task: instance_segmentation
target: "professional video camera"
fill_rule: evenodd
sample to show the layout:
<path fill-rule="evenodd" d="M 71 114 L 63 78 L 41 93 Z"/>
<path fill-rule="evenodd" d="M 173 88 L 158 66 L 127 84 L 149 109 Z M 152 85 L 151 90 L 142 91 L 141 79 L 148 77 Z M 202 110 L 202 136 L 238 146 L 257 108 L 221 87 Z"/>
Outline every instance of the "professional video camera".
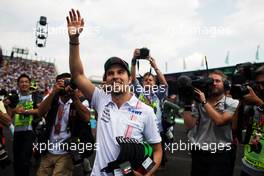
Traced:
<path fill-rule="evenodd" d="M 208 77 L 198 76 L 190 77 L 185 75 L 181 75 L 177 80 L 177 88 L 179 96 L 180 104 L 187 105 L 191 105 L 195 99 L 195 101 L 199 101 L 198 96 L 195 94 L 194 89 L 194 88 L 198 88 L 200 90 L 204 93 L 206 97 L 208 97 L 210 93 L 209 88 L 213 83 L 213 81 L 212 79 Z"/>
<path fill-rule="evenodd" d="M 255 84 L 253 80 L 254 78 L 254 73 L 255 67 L 252 63 L 248 62 L 247 63 L 237 64 L 236 67 L 235 73 L 232 78 L 232 83 L 230 91 L 232 98 L 237 99 L 241 99 L 241 98 L 249 93 L 249 91 L 247 87 L 248 86 L 252 87 L 253 89 L 255 88 Z"/>

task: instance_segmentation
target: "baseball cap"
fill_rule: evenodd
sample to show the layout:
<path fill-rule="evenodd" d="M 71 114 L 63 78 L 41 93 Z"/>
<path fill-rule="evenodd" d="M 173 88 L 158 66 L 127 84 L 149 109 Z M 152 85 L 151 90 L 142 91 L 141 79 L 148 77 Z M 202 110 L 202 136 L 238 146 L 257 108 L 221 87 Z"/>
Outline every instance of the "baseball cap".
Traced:
<path fill-rule="evenodd" d="M 116 64 L 121 65 L 124 69 L 125 67 L 125 69 L 128 73 L 130 76 L 129 66 L 127 62 L 120 58 L 116 57 L 112 57 L 110 58 L 105 62 L 104 67 L 105 73 L 112 65 Z"/>

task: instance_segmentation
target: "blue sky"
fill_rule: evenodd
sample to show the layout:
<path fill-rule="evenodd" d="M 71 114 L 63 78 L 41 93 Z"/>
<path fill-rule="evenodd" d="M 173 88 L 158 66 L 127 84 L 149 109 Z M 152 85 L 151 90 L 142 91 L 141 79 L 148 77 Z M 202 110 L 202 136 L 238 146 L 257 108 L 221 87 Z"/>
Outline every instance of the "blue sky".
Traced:
<path fill-rule="evenodd" d="M 0 27 L 0 44 L 4 50 L 11 50 L 13 46 L 29 49 L 32 56 L 36 51 L 41 58 L 49 60 L 56 58 L 56 65 L 59 73 L 69 71 L 68 62 L 68 40 L 66 30 L 66 22 L 65 18 L 70 8 L 79 9 L 85 20 L 85 27 L 84 32 L 80 39 L 81 47 L 81 57 L 84 63 L 85 71 L 88 76 L 97 76 L 101 77 L 103 73 L 103 65 L 107 58 L 114 56 L 118 56 L 130 62 L 134 48 L 139 48 L 145 46 L 151 49 L 151 54 L 156 60 L 161 70 L 168 73 L 185 71 L 198 69 L 202 69 L 201 64 L 202 58 L 206 55 L 208 59 L 209 67 L 229 66 L 225 62 L 226 53 L 230 50 L 230 56 L 229 65 L 233 65 L 239 63 L 248 61 L 255 62 L 255 56 L 257 45 L 260 45 L 260 60 L 257 62 L 264 62 L 264 0 L 187 0 L 183 1 L 175 0 L 83 0 L 44 0 L 46 1 L 32 0 L 23 1 L 15 0 L 1 0 L 0 15 L 1 13 Z M 48 18 L 49 34 L 46 48 L 36 48 L 34 45 L 35 39 L 34 30 L 36 23 L 40 16 L 45 16 Z M 142 73 L 149 70 L 149 65 L 146 61 L 142 61 L 140 72 Z M 186 63 L 186 70 L 183 69 L 183 62 L 184 58 Z M 165 65 L 166 61 L 169 65 L 165 71 Z"/>

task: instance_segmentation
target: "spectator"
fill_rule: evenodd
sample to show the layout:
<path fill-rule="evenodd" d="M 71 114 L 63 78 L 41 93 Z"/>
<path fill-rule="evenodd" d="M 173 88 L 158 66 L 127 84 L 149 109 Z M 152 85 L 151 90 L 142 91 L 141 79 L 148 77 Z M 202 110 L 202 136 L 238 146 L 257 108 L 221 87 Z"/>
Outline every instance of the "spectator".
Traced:
<path fill-rule="evenodd" d="M 30 162 L 31 160 L 34 137 L 32 130 L 32 126 L 31 123 L 34 117 L 36 117 L 38 113 L 38 108 L 37 110 L 38 103 L 42 100 L 37 98 L 37 95 L 31 94 L 29 90 L 31 80 L 29 76 L 25 74 L 21 74 L 18 78 L 17 81 L 19 96 L 19 101 L 16 107 L 12 110 L 10 115 L 13 119 L 15 128 L 14 135 L 13 145 L 14 165 L 15 176 L 29 176 L 30 172 Z"/>
<path fill-rule="evenodd" d="M 55 82 L 55 78 L 57 73 L 54 64 L 41 61 L 34 61 L 15 57 L 11 59 L 6 57 L 3 61 L 3 69 L 1 69 L 0 74 L 0 88 L 3 88 L 9 91 L 13 90 L 16 85 L 15 81 L 14 81 L 20 74 L 24 73 L 31 76 L 31 79 L 35 81 L 40 92 L 44 92 L 46 90 L 44 89 L 49 89 L 51 85 Z"/>
<path fill-rule="evenodd" d="M 157 75 L 158 80 L 160 83 L 159 87 L 156 83 L 156 77 L 152 74 L 148 72 L 144 74 L 143 79 L 143 83 L 142 87 L 136 77 L 136 63 L 140 56 L 140 49 L 135 49 L 133 56 L 132 61 L 131 73 L 132 83 L 134 87 L 134 91 L 136 95 L 139 99 L 140 100 L 151 107 L 152 107 L 157 117 L 157 122 L 158 128 L 162 138 L 162 142 L 163 156 L 161 164 L 161 166 L 165 167 L 166 158 L 166 154 L 164 149 L 165 147 L 165 134 L 163 130 L 162 123 L 162 109 L 161 111 L 162 104 L 164 100 L 167 95 L 168 89 L 168 85 L 166 80 L 164 76 L 160 70 L 159 70 L 155 61 L 155 59 L 150 56 L 147 58 L 150 63 L 151 66 L 155 71 Z"/>

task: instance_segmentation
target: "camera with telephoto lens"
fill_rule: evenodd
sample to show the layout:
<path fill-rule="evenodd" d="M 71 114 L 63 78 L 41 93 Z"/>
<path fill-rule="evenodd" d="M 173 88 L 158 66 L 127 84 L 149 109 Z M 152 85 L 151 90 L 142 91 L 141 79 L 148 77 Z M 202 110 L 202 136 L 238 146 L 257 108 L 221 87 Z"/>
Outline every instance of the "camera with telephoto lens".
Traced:
<path fill-rule="evenodd" d="M 139 49 L 140 51 L 140 55 L 136 58 L 139 59 L 148 59 L 150 52 L 151 51 L 147 48 L 143 47 L 144 48 Z"/>
<path fill-rule="evenodd" d="M 249 86 L 253 88 L 253 89 L 255 88 L 255 84 L 253 80 L 254 78 L 254 74 L 255 66 L 252 64 L 248 62 L 247 63 L 237 64 L 236 66 L 235 73 L 232 77 L 232 83 L 230 91 L 232 98 L 237 99 L 241 99 L 241 98 L 249 93 L 249 89 L 246 87 Z"/>

